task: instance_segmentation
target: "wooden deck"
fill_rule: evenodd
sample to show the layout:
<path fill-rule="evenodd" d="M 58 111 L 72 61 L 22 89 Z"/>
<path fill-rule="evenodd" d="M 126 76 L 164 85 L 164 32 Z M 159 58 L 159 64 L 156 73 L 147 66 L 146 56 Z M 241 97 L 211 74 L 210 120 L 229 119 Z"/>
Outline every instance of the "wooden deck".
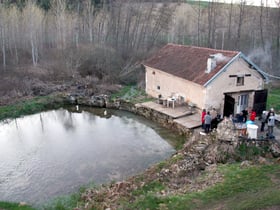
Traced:
<path fill-rule="evenodd" d="M 162 113 L 173 118 L 174 122 L 175 122 L 190 129 L 195 128 L 201 126 L 200 115 L 201 114 L 196 113 L 195 109 L 185 105 L 178 105 L 174 107 L 174 110 L 172 107 L 168 107 L 161 104 L 155 103 L 157 102 L 149 101 L 151 102 L 146 102 L 138 104 L 137 105 L 137 106 L 141 106 L 149 108 L 161 113 Z"/>
<path fill-rule="evenodd" d="M 194 113 L 194 114 L 187 116 L 176 119 L 173 121 L 184 126 L 190 129 L 200 127 L 201 125 L 201 117 L 199 113 Z"/>

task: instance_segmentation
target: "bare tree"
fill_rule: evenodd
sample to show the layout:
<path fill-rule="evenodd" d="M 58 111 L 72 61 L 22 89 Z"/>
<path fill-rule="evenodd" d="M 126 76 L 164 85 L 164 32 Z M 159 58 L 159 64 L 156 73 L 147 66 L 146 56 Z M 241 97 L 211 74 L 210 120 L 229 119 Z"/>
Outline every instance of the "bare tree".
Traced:
<path fill-rule="evenodd" d="M 19 36 L 19 30 L 20 16 L 20 12 L 14 5 L 9 8 L 9 12 L 7 16 L 7 18 L 9 22 L 9 32 L 10 42 L 9 46 L 11 54 L 14 59 L 13 60 L 15 64 L 18 64 L 19 62 L 18 43 L 20 39 Z"/>
<path fill-rule="evenodd" d="M 239 13 L 238 22 L 237 37 L 236 44 L 238 50 L 240 48 L 241 34 L 244 21 L 245 17 L 246 5 L 246 0 L 240 0 L 239 7 Z"/>
<path fill-rule="evenodd" d="M 84 14 L 86 22 L 87 28 L 88 26 L 88 31 L 89 39 L 90 43 L 93 43 L 93 37 L 94 31 L 93 32 L 94 25 L 93 27 L 94 22 L 94 18 L 95 10 L 94 5 L 93 5 L 91 0 L 85 0 L 84 3 Z"/>
<path fill-rule="evenodd" d="M 38 64 L 39 54 L 39 49 L 40 41 L 42 36 L 42 32 L 43 16 L 42 11 L 36 6 L 35 1 L 29 0 L 24 8 L 23 12 L 24 24 L 26 28 L 26 34 L 27 40 L 29 40 L 31 48 L 32 62 L 35 67 Z"/>
<path fill-rule="evenodd" d="M 3 67 L 5 70 L 6 66 L 6 48 L 5 44 L 6 46 L 5 41 L 5 31 L 4 26 L 2 26 L 0 27 L 1 29 L 1 34 L 2 48 L 3 62 Z"/>
<path fill-rule="evenodd" d="M 216 29 L 216 23 L 217 9 L 217 5 L 215 0 L 210 0 L 208 3 L 208 34 L 207 39 L 208 47 L 212 48 L 213 46 L 214 48 L 214 44 Z"/>
<path fill-rule="evenodd" d="M 57 47 L 61 49 L 65 49 L 66 47 L 66 1 L 64 0 L 52 0 L 51 3 L 51 11 L 55 17 L 56 25 L 56 41 Z"/>
<path fill-rule="evenodd" d="M 154 45 L 158 39 L 161 32 L 168 31 L 169 27 L 169 23 L 171 22 L 173 14 L 174 14 L 175 8 L 171 6 L 167 7 L 169 6 L 167 4 L 163 4 L 158 10 L 158 11 L 155 17 L 154 24 L 152 25 L 151 38 L 149 44 L 150 45 L 149 48 L 151 49 Z"/>
<path fill-rule="evenodd" d="M 228 44 L 231 40 L 232 28 L 233 9 L 233 1 L 231 1 L 229 10 L 228 23 L 228 30 L 227 34 L 228 32 L 227 40 Z"/>
<path fill-rule="evenodd" d="M 6 67 L 6 43 L 5 30 L 6 32 L 5 27 L 6 27 L 5 16 L 5 12 L 2 6 L 2 3 L 0 3 L 0 35 L 1 39 L 0 41 L 2 42 L 0 42 L 2 46 L 2 59 L 3 61 L 2 62 L 4 70 Z"/>
<path fill-rule="evenodd" d="M 274 2 L 276 3 L 278 7 L 277 24 L 276 39 L 276 50 L 278 58 L 279 58 L 280 52 L 280 20 L 279 22 L 280 18 L 280 0 Z"/>
<path fill-rule="evenodd" d="M 197 16 L 196 20 L 197 24 L 197 46 L 200 46 L 201 42 L 201 28 L 202 14 L 201 1 L 199 0 L 197 2 L 198 5 L 192 5 L 192 7 L 194 10 Z"/>
<path fill-rule="evenodd" d="M 263 31 L 263 27 L 265 26 L 263 26 L 264 6 L 263 0 L 261 0 L 260 11 L 259 24 L 260 30 L 261 44 L 264 51 L 265 49 L 264 36 Z"/>

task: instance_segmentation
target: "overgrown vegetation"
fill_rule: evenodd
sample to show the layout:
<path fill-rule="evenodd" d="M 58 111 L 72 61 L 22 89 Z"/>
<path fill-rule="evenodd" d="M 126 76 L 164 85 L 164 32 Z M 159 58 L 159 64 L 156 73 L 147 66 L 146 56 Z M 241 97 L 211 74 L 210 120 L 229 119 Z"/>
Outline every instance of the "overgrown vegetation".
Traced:
<path fill-rule="evenodd" d="M 260 147 L 255 145 L 248 145 L 248 143 L 244 142 L 240 144 L 239 147 L 236 148 L 235 155 L 235 159 L 241 161 L 248 160 L 252 160 L 257 157 L 259 156 L 263 156 L 268 152 L 269 148 L 268 146 L 264 147 Z"/>
<path fill-rule="evenodd" d="M 21 205 L 17 203 L 5 202 L 1 202 L 0 200 L 0 209 L 3 210 L 34 210 L 36 209 L 30 206 L 25 205 Z"/>
<path fill-rule="evenodd" d="M 114 94 L 112 94 L 111 99 L 112 100 L 120 99 L 128 101 L 134 103 L 138 103 L 153 100 L 153 98 L 147 96 L 147 95 L 145 92 L 145 90 L 137 88 L 136 86 L 124 86 L 120 91 Z"/>
<path fill-rule="evenodd" d="M 71 195 L 60 196 L 44 205 L 38 209 L 51 210 L 71 210 L 75 208 L 80 201 L 80 197 L 82 192 L 87 188 L 83 187 L 79 190 L 79 192 L 71 194 Z M 87 186 L 90 187 L 90 186 L 91 185 Z"/>
<path fill-rule="evenodd" d="M 60 97 L 52 96 L 47 96 L 43 97 L 37 97 L 28 100 L 22 101 L 16 104 L 4 106 L 0 106 L 0 120 L 6 119 L 9 118 L 16 118 L 25 115 L 31 114 L 42 111 L 52 108 L 58 108 L 62 106 L 64 104 Z"/>
<path fill-rule="evenodd" d="M 191 193 L 166 196 L 160 196 L 160 191 L 165 187 L 158 183 L 154 182 L 148 184 L 141 189 L 137 189 L 136 193 L 142 192 L 142 194 L 138 196 L 133 204 L 127 203 L 123 209 L 174 209 L 178 210 L 197 209 L 223 209 L 260 209 L 272 206 L 280 206 L 280 165 L 275 163 L 270 165 L 260 166 L 251 166 L 244 169 L 238 164 L 232 164 L 220 165 L 219 168 L 220 173 L 225 177 L 223 182 L 201 192 L 195 192 Z"/>
<path fill-rule="evenodd" d="M 279 68 L 279 43 L 278 16 L 279 8 L 259 7 L 250 6 L 244 1 L 234 4 L 222 4 L 216 1 L 169 1 L 165 0 L 145 1 L 134 0 L 128 1 L 86 0 L 82 1 L 66 0 L 39 0 L 33 1 L 21 0 L 15 1 L 7 0 L 0 3 L 1 46 L 0 57 L 0 73 L 1 77 L 0 90 L 0 96 L 25 96 L 31 92 L 36 83 L 49 86 L 52 81 L 68 81 L 80 77 L 91 77 L 95 85 L 98 83 L 109 84 L 120 82 L 139 73 L 139 64 L 158 48 L 169 42 L 179 44 L 185 44 L 229 50 L 239 50 L 245 53 L 255 63 L 266 71 L 276 75 Z M 34 74 L 38 75 L 38 79 L 34 81 Z"/>

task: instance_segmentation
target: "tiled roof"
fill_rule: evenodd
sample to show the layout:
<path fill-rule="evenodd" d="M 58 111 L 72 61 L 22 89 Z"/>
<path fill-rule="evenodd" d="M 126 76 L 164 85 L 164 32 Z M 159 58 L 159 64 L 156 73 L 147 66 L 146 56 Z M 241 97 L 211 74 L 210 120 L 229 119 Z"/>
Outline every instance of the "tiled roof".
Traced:
<path fill-rule="evenodd" d="M 220 70 L 235 56 L 240 52 L 234 51 L 230 51 L 213 49 L 200 47 L 179 45 L 173 44 L 167 44 L 157 52 L 150 58 L 146 60 L 143 64 L 145 65 L 168 73 L 185 79 L 194 82 L 198 84 L 203 85 L 215 75 Z M 217 55 L 216 66 L 210 73 L 206 73 L 207 65 L 207 59 L 212 55 Z"/>

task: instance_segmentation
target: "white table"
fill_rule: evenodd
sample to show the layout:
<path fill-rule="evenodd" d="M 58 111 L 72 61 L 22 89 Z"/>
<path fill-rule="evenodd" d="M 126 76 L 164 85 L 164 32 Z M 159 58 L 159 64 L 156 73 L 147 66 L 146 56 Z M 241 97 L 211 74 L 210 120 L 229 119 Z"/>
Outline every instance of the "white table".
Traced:
<path fill-rule="evenodd" d="M 176 100 L 175 98 L 168 98 L 167 101 L 167 107 L 169 107 L 169 104 L 172 103 L 172 108 L 174 109 L 175 108 L 175 104 Z"/>

